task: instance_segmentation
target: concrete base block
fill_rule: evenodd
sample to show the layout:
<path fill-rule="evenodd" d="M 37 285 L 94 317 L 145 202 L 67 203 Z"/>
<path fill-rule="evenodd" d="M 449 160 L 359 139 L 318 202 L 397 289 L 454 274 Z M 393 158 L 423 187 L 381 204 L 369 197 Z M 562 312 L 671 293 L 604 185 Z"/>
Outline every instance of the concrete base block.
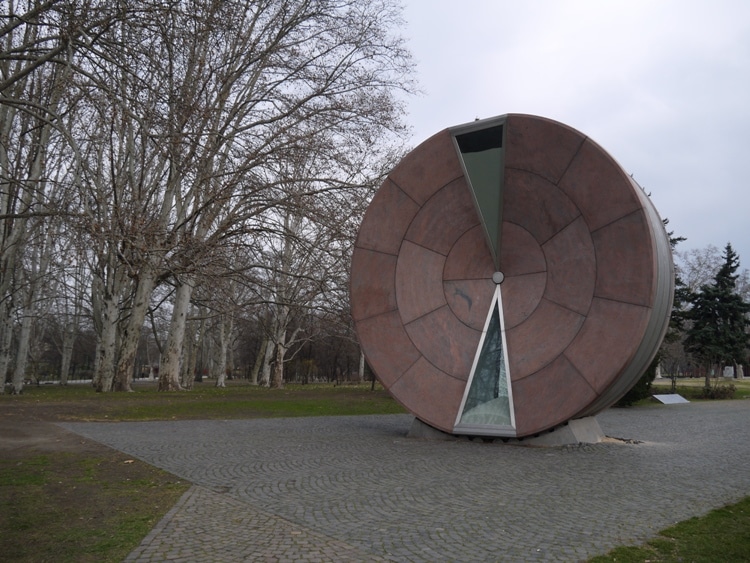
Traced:
<path fill-rule="evenodd" d="M 569 421 L 567 425 L 554 429 L 554 431 L 547 432 L 536 437 L 525 438 L 522 443 L 526 445 L 541 446 L 559 446 L 583 443 L 600 443 L 605 437 L 605 436 L 596 418 L 593 416 Z"/>
<path fill-rule="evenodd" d="M 412 438 L 430 440 L 440 440 L 445 441 L 458 440 L 460 437 L 439 430 L 423 422 L 415 417 L 408 433 L 407 437 Z"/>
<path fill-rule="evenodd" d="M 485 442 L 490 441 L 515 445 L 536 446 L 560 446 L 584 443 L 598 443 L 604 440 L 605 436 L 596 418 L 592 416 L 580 419 L 572 420 L 565 425 L 539 435 L 520 439 L 512 438 L 490 437 L 486 436 L 481 438 Z M 465 436 L 456 436 L 437 429 L 415 418 L 406 437 L 418 439 L 444 441 L 452 441 L 468 438 Z"/>

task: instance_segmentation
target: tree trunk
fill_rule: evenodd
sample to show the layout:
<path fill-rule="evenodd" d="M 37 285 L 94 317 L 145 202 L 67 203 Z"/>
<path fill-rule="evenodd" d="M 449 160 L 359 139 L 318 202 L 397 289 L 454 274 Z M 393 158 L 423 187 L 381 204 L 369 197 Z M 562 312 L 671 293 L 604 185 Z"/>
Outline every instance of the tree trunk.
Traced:
<path fill-rule="evenodd" d="M 109 392 L 113 391 L 116 357 L 117 327 L 116 321 L 117 315 L 117 304 L 111 300 L 108 300 L 102 304 L 101 328 L 97 348 L 96 366 L 94 380 L 94 386 L 97 392 Z"/>
<path fill-rule="evenodd" d="M 12 361 L 12 350 L 11 352 L 14 328 L 14 304 L 13 285 L 15 274 L 15 258 L 16 246 L 11 244 L 10 248 L 4 249 L 2 259 L 0 262 L 0 301 L 2 304 L 0 307 L 0 323 L 2 323 L 2 337 L 0 341 L 0 375 L 3 385 L 6 383 Z M 2 243 L 6 244 L 5 239 Z"/>
<path fill-rule="evenodd" d="M 183 359 L 180 363 L 179 376 L 180 385 L 183 390 L 191 390 L 193 386 L 189 376 L 191 368 L 191 360 L 194 355 L 195 345 L 194 323 L 188 322 L 186 324 L 185 335 L 183 339 L 183 348 L 182 355 Z"/>
<path fill-rule="evenodd" d="M 226 368 L 227 364 L 226 360 L 227 356 L 227 339 L 225 322 L 223 317 L 218 318 L 218 329 L 219 327 L 218 341 L 215 352 L 216 387 L 222 388 L 226 387 Z"/>
<path fill-rule="evenodd" d="M 174 391 L 183 389 L 180 383 L 180 363 L 183 353 L 183 344 L 189 307 L 193 289 L 192 280 L 184 280 L 177 288 L 175 296 L 169 334 L 165 348 L 160 361 L 158 391 Z"/>
<path fill-rule="evenodd" d="M 151 297 L 156 283 L 154 268 L 149 266 L 143 268 L 140 273 L 140 277 L 136 286 L 132 306 L 129 312 L 129 316 L 121 333 L 121 340 L 116 375 L 116 391 L 132 391 L 132 381 L 135 365 L 137 350 Z"/>
<path fill-rule="evenodd" d="M 91 289 L 92 319 L 97 338 L 97 348 L 93 381 L 93 385 L 97 392 L 110 392 L 114 390 L 115 367 L 117 360 L 117 353 L 119 306 L 120 296 L 124 294 L 128 286 L 126 279 L 113 251 L 106 252 L 100 249 L 98 253 L 100 258 L 100 262 L 93 277 Z"/>
<path fill-rule="evenodd" d="M 286 347 L 285 345 L 286 331 L 284 330 L 277 335 L 275 362 L 273 368 L 273 375 L 270 386 L 279 389 L 283 388 L 284 362 Z"/>
<path fill-rule="evenodd" d="M 271 338 L 267 338 L 266 342 L 265 351 L 263 355 L 263 360 L 262 365 L 260 385 L 267 387 L 270 385 L 271 366 L 271 361 L 272 355 L 274 351 L 274 344 Z"/>
<path fill-rule="evenodd" d="M 181 371 L 181 384 L 184 389 L 188 390 L 192 390 L 194 386 L 198 352 L 200 346 L 204 338 L 205 320 L 201 319 L 200 324 L 192 320 L 190 324 L 192 328 L 197 324 L 198 326 L 197 335 L 194 329 L 189 333 L 190 336 L 184 353 L 187 360 L 183 362 L 183 367 Z"/>
<path fill-rule="evenodd" d="M 708 365 L 705 374 L 704 388 L 709 389 L 711 388 L 711 374 L 713 363 L 714 362 L 708 362 Z"/>
<path fill-rule="evenodd" d="M 7 296 L 0 307 L 0 313 L 2 317 L 0 321 L 3 325 L 0 338 L 0 380 L 4 386 L 7 380 L 9 369 L 11 362 L 11 347 L 13 334 L 12 303 L 11 297 Z"/>
<path fill-rule="evenodd" d="M 234 313 L 230 313 L 224 316 L 226 322 L 225 337 L 225 348 L 224 355 L 226 359 L 226 372 L 228 378 L 233 379 L 235 370 L 233 338 L 234 326 Z"/>
<path fill-rule="evenodd" d="M 258 375 L 262 365 L 263 365 L 264 354 L 268 340 L 265 336 L 259 345 L 250 376 L 250 385 L 258 385 Z"/>
<path fill-rule="evenodd" d="M 74 323 L 70 323 L 64 330 L 62 347 L 61 368 L 59 376 L 60 380 L 60 385 L 65 386 L 68 382 L 70 367 L 76 335 L 75 327 L 71 326 Z"/>
<path fill-rule="evenodd" d="M 14 372 L 12 378 L 12 386 L 11 391 L 13 395 L 21 394 L 23 390 L 29 347 L 32 324 L 32 317 L 29 310 L 23 318 L 20 333 L 19 335 L 17 353 Z"/>

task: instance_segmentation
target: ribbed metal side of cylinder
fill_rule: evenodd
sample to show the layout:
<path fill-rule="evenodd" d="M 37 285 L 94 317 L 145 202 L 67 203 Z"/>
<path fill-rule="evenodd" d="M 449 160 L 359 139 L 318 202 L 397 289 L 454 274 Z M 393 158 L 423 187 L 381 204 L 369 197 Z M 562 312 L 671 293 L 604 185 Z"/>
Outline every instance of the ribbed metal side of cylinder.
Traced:
<path fill-rule="evenodd" d="M 669 238 L 663 222 L 651 201 L 638 184 L 631 179 L 634 189 L 643 203 L 643 207 L 651 230 L 655 256 L 656 281 L 654 300 L 648 324 L 642 341 L 629 364 L 625 367 L 620 377 L 590 405 L 573 418 L 592 416 L 613 405 L 629 391 L 646 371 L 658 352 L 669 325 L 674 295 L 674 266 Z"/>

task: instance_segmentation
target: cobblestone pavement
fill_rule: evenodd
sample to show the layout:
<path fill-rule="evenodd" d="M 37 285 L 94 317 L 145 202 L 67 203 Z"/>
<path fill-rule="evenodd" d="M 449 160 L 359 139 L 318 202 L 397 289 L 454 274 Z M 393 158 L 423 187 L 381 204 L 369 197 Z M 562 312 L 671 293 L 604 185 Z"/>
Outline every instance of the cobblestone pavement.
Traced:
<path fill-rule="evenodd" d="M 750 494 L 750 400 L 612 409 L 597 417 L 607 436 L 640 441 L 546 448 L 523 447 L 477 441 L 421 441 L 405 437 L 413 418 L 403 415 L 250 420 L 119 423 L 65 423 L 60 426 L 132 455 L 195 484 L 134 551 L 127 561 L 578 561 L 606 552 L 614 546 L 640 543 L 674 523 L 704 513 Z"/>

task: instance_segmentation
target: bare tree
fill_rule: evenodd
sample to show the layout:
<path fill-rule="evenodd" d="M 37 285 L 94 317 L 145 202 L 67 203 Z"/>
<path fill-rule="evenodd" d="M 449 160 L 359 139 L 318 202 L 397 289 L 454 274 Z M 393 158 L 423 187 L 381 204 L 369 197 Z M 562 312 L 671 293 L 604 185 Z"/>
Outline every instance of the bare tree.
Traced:
<path fill-rule="evenodd" d="M 71 166 L 60 168 L 63 140 L 60 133 L 69 105 L 67 84 L 71 77 L 69 40 L 61 30 L 68 29 L 59 16 L 53 18 L 48 12 L 55 3 L 22 2 L 17 5 L 10 4 L 3 16 L 4 25 L 0 30 L 0 150 L 0 269 L 0 373 L 4 379 L 11 361 L 15 310 L 21 316 L 12 386 L 12 393 L 20 393 L 22 389 L 36 302 L 51 259 L 50 239 L 42 235 L 46 218 L 60 215 L 67 205 L 66 199 L 60 195 L 65 186 L 61 178 L 70 176 Z"/>
<path fill-rule="evenodd" d="M 721 266 L 722 262 L 721 252 L 719 248 L 713 245 L 708 245 L 707 247 L 690 249 L 685 251 L 675 251 L 676 263 L 676 273 L 690 292 L 695 292 L 703 285 L 711 281 Z"/>
<path fill-rule="evenodd" d="M 205 256 L 228 239 L 261 230 L 265 212 L 287 205 L 290 194 L 282 188 L 286 179 L 275 175 L 276 164 L 295 152 L 306 151 L 308 159 L 329 163 L 325 175 L 312 181 L 304 177 L 311 195 L 353 187 L 341 173 L 342 157 L 352 145 L 373 141 L 399 129 L 398 103 L 390 91 L 409 85 L 401 81 L 410 61 L 399 40 L 388 36 L 383 24 L 393 19 L 393 9 L 387 1 L 366 7 L 357 2 L 316 1 L 298 2 L 270 1 L 261 3 L 229 2 L 209 6 L 206 12 L 189 14 L 188 24 L 169 28 L 190 30 L 190 35 L 177 37 L 170 55 L 183 64 L 170 66 L 169 82 L 176 88 L 174 98 L 183 102 L 178 114 L 185 117 L 178 132 L 186 138 L 188 162 L 180 154 L 184 188 L 175 206 L 175 233 L 180 245 L 170 263 L 177 282 L 172 329 L 160 369 L 160 389 L 176 389 L 185 323 L 198 269 L 205 270 Z M 213 33 L 221 32 L 223 43 L 216 45 Z M 187 14 L 173 13 L 174 18 L 182 21 Z"/>
<path fill-rule="evenodd" d="M 33 233 L 33 228 L 42 228 L 44 217 L 74 216 L 77 212 L 70 208 L 70 200 L 52 197 L 50 193 L 58 193 L 61 186 L 54 178 L 65 177 L 71 186 L 75 184 L 79 164 L 76 155 L 76 142 L 70 134 L 72 122 L 76 119 L 74 90 L 71 86 L 76 72 L 78 53 L 92 48 L 99 33 L 108 26 L 118 12 L 118 6 L 108 2 L 51 0 L 47 1 L 23 0 L 2 5 L 0 36 L 0 178 L 0 218 L 3 228 L 3 239 L 0 245 L 2 310 L 0 314 L 0 372 L 5 373 L 9 360 L 12 327 L 9 313 L 21 303 L 15 299 L 13 275 L 18 271 L 19 257 Z M 19 370 L 25 361 L 24 340 L 29 331 L 29 315 L 24 312 L 18 347 L 18 359 L 15 380 L 23 379 Z M 46 253 L 31 249 L 32 255 L 42 260 L 50 260 Z M 28 311 L 29 295 L 27 291 L 26 304 Z"/>
<path fill-rule="evenodd" d="M 249 287 L 274 266 L 247 263 L 240 272 L 225 260 L 233 247 L 248 247 L 258 256 L 263 230 L 278 217 L 306 217 L 300 206 L 318 198 L 317 210 L 359 195 L 371 179 L 368 161 L 401 137 L 402 105 L 396 92 L 412 90 L 410 57 L 397 33 L 400 15 L 394 0 L 244 0 L 171 2 L 104 2 L 96 0 L 29 0 L 8 3 L 0 21 L 0 219 L 3 223 L 0 262 L 0 373 L 7 373 L 17 327 L 14 320 L 24 308 L 20 287 L 32 288 L 14 275 L 21 260 L 42 260 L 41 246 L 26 253 L 32 219 L 63 215 L 75 231 L 64 231 L 86 246 L 77 266 L 90 268 L 91 315 L 97 338 L 94 384 L 98 391 L 130 390 L 145 318 L 163 302 L 154 298 L 155 289 L 166 282 L 174 289 L 170 304 L 171 318 L 160 358 L 160 389 L 179 389 L 181 367 L 195 362 L 186 358 L 185 336 L 196 288 L 227 277 Z M 46 187 L 54 174 L 63 175 L 77 197 L 52 207 Z M 317 163 L 292 181 L 283 171 L 288 159 Z M 228 357 L 233 313 L 223 311 L 225 332 L 223 359 Z M 89 279 L 81 271 L 76 280 Z M 315 272 L 325 271 L 321 261 Z"/>

